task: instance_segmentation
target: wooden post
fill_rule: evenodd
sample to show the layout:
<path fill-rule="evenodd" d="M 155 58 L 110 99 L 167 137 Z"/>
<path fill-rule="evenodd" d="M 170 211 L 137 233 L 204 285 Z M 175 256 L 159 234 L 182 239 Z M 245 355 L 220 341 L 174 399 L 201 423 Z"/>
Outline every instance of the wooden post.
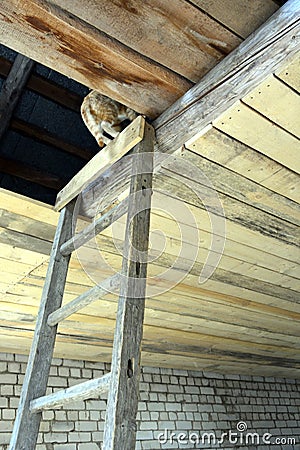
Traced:
<path fill-rule="evenodd" d="M 146 123 L 144 138 L 142 142 L 137 145 L 133 156 L 132 173 L 123 259 L 122 275 L 112 358 L 111 380 L 109 392 L 103 446 L 103 450 L 131 450 L 135 449 L 136 425 L 136 417 L 138 405 L 141 343 L 143 328 L 147 267 L 147 257 L 149 236 L 153 163 L 154 131 L 150 125 Z"/>
<path fill-rule="evenodd" d="M 30 401 L 37 398 L 45 394 L 51 363 L 57 330 L 57 326 L 51 327 L 47 325 L 47 321 L 49 314 L 58 309 L 61 305 L 67 273 L 70 256 L 65 257 L 61 255 L 59 250 L 61 245 L 71 237 L 72 229 L 72 217 L 75 203 L 75 199 L 63 209 L 60 216 L 54 240 L 40 306 L 32 345 L 25 376 L 19 405 L 9 448 L 9 450 L 35 450 L 41 417 L 41 413 L 30 413 Z"/>
<path fill-rule="evenodd" d="M 35 63 L 34 61 L 20 54 L 18 54 L 9 73 L 7 78 L 3 84 L 0 96 L 0 139 L 2 138 L 8 127 L 15 108 L 21 96 L 23 89 L 25 86 Z"/>

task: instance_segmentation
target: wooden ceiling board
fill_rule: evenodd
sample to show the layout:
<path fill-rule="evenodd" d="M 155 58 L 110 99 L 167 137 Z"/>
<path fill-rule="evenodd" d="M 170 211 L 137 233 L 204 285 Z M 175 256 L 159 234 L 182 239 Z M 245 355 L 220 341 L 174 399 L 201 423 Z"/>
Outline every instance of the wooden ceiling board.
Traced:
<path fill-rule="evenodd" d="M 248 0 L 244 1 L 236 0 L 224 0 L 221 2 L 218 0 L 191 0 L 192 3 L 197 6 L 203 11 L 204 11 L 237 34 L 242 37 L 245 38 L 262 24 L 278 9 L 278 5 L 272 0 Z"/>
<path fill-rule="evenodd" d="M 283 81 L 292 88 L 299 93 L 300 93 L 300 73 L 299 69 L 300 65 L 300 54 L 298 53 L 285 67 L 280 70 L 277 70 L 275 73 L 278 78 Z"/>
<path fill-rule="evenodd" d="M 101 0 L 88 0 L 84 4 L 79 0 L 54 0 L 54 3 L 88 23 L 116 39 L 135 51 L 168 68 L 195 83 L 221 59 L 241 43 L 241 39 L 186 0 L 174 0 L 170 3 L 163 0 L 156 0 L 146 1 L 132 0 L 129 4 L 125 2 Z M 255 15 L 260 16 L 262 11 L 257 11 Z M 254 23 L 249 26 L 255 29 Z"/>
<path fill-rule="evenodd" d="M 299 139 L 300 137 L 300 121 L 298 115 L 294 113 L 300 110 L 300 95 L 295 92 L 274 76 L 270 76 L 243 99 L 243 103 L 249 106 L 261 114 Z"/>
<path fill-rule="evenodd" d="M 261 153 L 278 162 L 282 165 L 300 174 L 300 161 L 298 157 L 299 153 L 299 140 L 287 132 L 253 110 L 246 106 L 242 102 L 238 102 L 217 119 L 213 122 L 213 126 L 256 150 Z"/>
<path fill-rule="evenodd" d="M 209 160 L 213 161 L 226 168 L 269 189 L 272 196 L 272 191 L 292 200 L 297 203 L 300 202 L 299 179 L 298 175 L 293 171 L 285 167 L 261 153 L 255 151 L 250 147 L 215 128 L 214 127 L 200 137 L 197 137 L 188 144 L 186 144 L 187 148 Z"/>

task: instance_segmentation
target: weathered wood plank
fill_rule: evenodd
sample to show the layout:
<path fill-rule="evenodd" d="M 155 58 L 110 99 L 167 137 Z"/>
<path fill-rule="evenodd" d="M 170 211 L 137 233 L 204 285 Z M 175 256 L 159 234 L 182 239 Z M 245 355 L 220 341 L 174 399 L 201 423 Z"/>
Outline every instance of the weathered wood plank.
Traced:
<path fill-rule="evenodd" d="M 233 172 L 241 175 L 271 190 L 298 203 L 300 202 L 300 194 L 297 188 L 299 180 L 297 174 L 261 153 L 255 151 L 246 145 L 214 128 L 212 128 L 202 136 L 189 141 L 189 143 L 186 147 L 196 153 L 229 169 Z"/>
<path fill-rule="evenodd" d="M 0 141 L 8 128 L 14 111 L 21 96 L 34 65 L 34 61 L 20 54 L 16 58 L 8 75 L 8 76 L 2 86 L 0 97 Z"/>
<path fill-rule="evenodd" d="M 146 123 L 144 138 L 135 150 L 132 166 L 132 174 L 125 240 L 125 246 L 123 258 L 122 273 L 112 360 L 110 389 L 108 399 L 103 445 L 105 450 L 116 450 L 122 448 L 126 450 L 130 450 L 135 446 L 136 424 L 136 417 L 138 405 L 141 344 L 142 339 L 145 302 L 147 269 L 147 256 L 149 240 L 152 176 L 153 167 L 154 129 Z"/>
<path fill-rule="evenodd" d="M 69 261 L 69 257 L 63 257 L 59 251 L 61 244 L 70 237 L 74 203 L 74 202 L 67 206 L 61 213 L 57 229 L 52 248 L 47 275 L 44 287 L 32 345 L 27 367 L 20 400 L 13 431 L 10 443 L 10 447 L 16 450 L 31 449 L 35 446 L 38 435 L 39 426 L 41 418 L 41 414 L 37 414 L 31 415 L 29 408 L 31 400 L 45 394 L 54 346 L 57 328 L 47 326 L 47 321 L 48 315 L 59 307 L 62 301 L 64 285 L 66 279 Z"/>
<path fill-rule="evenodd" d="M 174 0 L 170 3 L 163 0 L 153 0 L 149 3 L 136 0 L 131 0 L 130 8 L 119 2 L 108 2 L 104 0 L 89 0 L 85 2 L 84 7 L 80 0 L 54 0 L 55 4 L 65 9 L 143 55 L 180 74 L 191 81 L 196 82 L 213 66 L 241 42 L 240 38 L 185 0 Z M 163 33 L 160 31 L 163 26 Z"/>
<path fill-rule="evenodd" d="M 114 292 L 119 289 L 120 283 L 120 275 L 116 274 L 98 285 L 94 286 L 92 289 L 87 292 L 82 294 L 78 297 L 70 302 L 61 307 L 49 315 L 47 322 L 49 326 L 54 326 L 66 318 L 95 301 L 100 299 L 110 292 Z"/>
<path fill-rule="evenodd" d="M 243 98 L 243 103 L 253 108 L 260 113 L 300 139 L 300 122 L 297 116 L 297 111 L 300 111 L 300 95 L 295 92 L 273 75 L 269 77 L 249 94 Z"/>
<path fill-rule="evenodd" d="M 107 228 L 111 225 L 126 213 L 128 209 L 128 198 L 127 198 L 106 213 L 102 216 L 97 219 L 92 223 L 86 227 L 79 233 L 75 235 L 68 241 L 62 245 L 61 249 L 61 253 L 66 256 L 84 244 Z"/>
<path fill-rule="evenodd" d="M 242 207 L 247 211 L 253 210 L 251 208 L 255 208 L 268 213 L 276 217 L 300 226 L 300 208 L 299 204 L 260 185 L 239 174 L 203 157 L 188 150 L 184 149 L 179 157 L 170 158 L 161 164 L 161 168 L 169 170 L 172 178 L 186 184 L 187 187 L 193 187 L 189 183 L 189 179 L 194 179 L 205 187 L 205 183 L 209 180 L 213 189 L 220 194 L 220 199 L 226 211 L 229 211 L 227 199 L 224 196 L 237 200 L 243 204 Z M 198 192 L 202 200 L 205 201 L 205 195 L 201 197 L 201 188 Z M 207 185 L 207 196 L 209 189 Z M 218 151 L 223 151 L 219 147 Z M 199 145 L 201 151 L 201 143 Z M 248 209 L 247 206 L 252 207 Z"/>
<path fill-rule="evenodd" d="M 299 72 L 300 64 L 300 55 L 299 53 L 282 69 L 278 69 L 275 73 L 276 76 L 280 79 L 299 93 L 300 93 L 300 70 Z"/>
<path fill-rule="evenodd" d="M 210 15 L 243 38 L 246 38 L 249 34 L 253 32 L 261 25 L 279 8 L 273 0 L 248 0 L 244 1 L 234 0 L 226 0 L 225 2 L 221 2 L 218 0 L 191 0 L 191 2 Z"/>
<path fill-rule="evenodd" d="M 213 126 L 247 145 L 274 160 L 293 171 L 300 173 L 300 162 L 298 157 L 300 147 L 298 139 L 278 126 L 268 120 L 241 102 L 238 102 L 231 107 L 217 119 L 213 121 Z M 289 151 L 285 151 L 288 147 Z"/>
<path fill-rule="evenodd" d="M 250 36 L 235 50 L 225 59 L 209 72 L 196 86 L 189 90 L 186 94 L 159 117 L 154 122 L 159 150 L 163 152 L 173 152 L 204 129 L 237 101 L 246 95 L 268 76 L 285 65 L 287 58 L 291 58 L 297 53 L 299 42 L 299 21 L 300 13 L 297 0 L 289 0 L 254 34 Z"/>
<path fill-rule="evenodd" d="M 139 116 L 112 141 L 99 152 L 86 164 L 82 170 L 77 173 L 67 185 L 59 192 L 55 206 L 56 211 L 60 209 L 64 206 L 84 189 L 87 185 L 91 183 L 103 173 L 130 150 L 143 139 L 145 120 L 142 116 Z"/>
<path fill-rule="evenodd" d="M 110 380 L 110 374 L 105 374 L 103 377 L 90 380 L 54 393 L 46 396 L 35 399 L 30 402 L 30 409 L 31 413 L 36 413 L 40 411 L 49 409 L 53 409 L 70 404 L 70 403 L 98 396 L 108 391 Z"/>
<path fill-rule="evenodd" d="M 1 0 L 1 13 L 0 40 L 5 45 L 32 58 L 37 61 L 91 88 L 100 90 L 104 94 L 126 104 L 140 113 L 155 117 L 163 111 L 187 90 L 192 85 L 185 78 L 142 55 L 49 1 L 43 0 Z"/>

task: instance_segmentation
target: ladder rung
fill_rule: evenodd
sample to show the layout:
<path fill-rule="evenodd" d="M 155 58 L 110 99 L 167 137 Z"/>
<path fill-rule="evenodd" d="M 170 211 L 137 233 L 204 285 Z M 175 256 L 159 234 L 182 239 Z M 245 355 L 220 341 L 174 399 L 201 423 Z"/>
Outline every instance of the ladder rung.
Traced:
<path fill-rule="evenodd" d="M 95 286 L 88 291 L 82 294 L 73 300 L 58 309 L 49 315 L 47 322 L 49 326 L 53 326 L 57 324 L 79 310 L 88 305 L 94 301 L 98 300 L 105 296 L 109 292 L 114 292 L 119 289 L 121 276 L 119 273 L 118 273 L 105 280 L 101 283 Z"/>
<path fill-rule="evenodd" d="M 98 234 L 110 226 L 114 222 L 116 221 L 126 213 L 128 208 L 128 196 L 120 203 L 105 214 L 89 225 L 80 232 L 67 241 L 61 246 L 60 251 L 64 257 L 68 255 L 91 239 Z"/>
<path fill-rule="evenodd" d="M 35 399 L 30 402 L 30 412 L 35 413 L 42 410 L 55 408 L 60 407 L 69 403 L 94 397 L 107 392 L 108 391 L 111 377 L 111 373 L 107 373 L 103 377 L 90 380 L 71 387 L 56 392 L 52 394 Z"/>

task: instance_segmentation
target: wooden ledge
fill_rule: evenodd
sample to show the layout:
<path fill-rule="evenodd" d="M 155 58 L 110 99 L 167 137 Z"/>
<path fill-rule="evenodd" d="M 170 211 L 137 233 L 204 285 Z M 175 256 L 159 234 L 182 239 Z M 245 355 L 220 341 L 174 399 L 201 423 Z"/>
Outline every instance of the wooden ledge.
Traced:
<path fill-rule="evenodd" d="M 70 181 L 58 194 L 54 209 L 58 211 L 61 209 L 80 193 L 85 188 L 119 160 L 144 138 L 145 119 L 141 116 L 139 116 L 113 140 L 93 157 Z"/>

